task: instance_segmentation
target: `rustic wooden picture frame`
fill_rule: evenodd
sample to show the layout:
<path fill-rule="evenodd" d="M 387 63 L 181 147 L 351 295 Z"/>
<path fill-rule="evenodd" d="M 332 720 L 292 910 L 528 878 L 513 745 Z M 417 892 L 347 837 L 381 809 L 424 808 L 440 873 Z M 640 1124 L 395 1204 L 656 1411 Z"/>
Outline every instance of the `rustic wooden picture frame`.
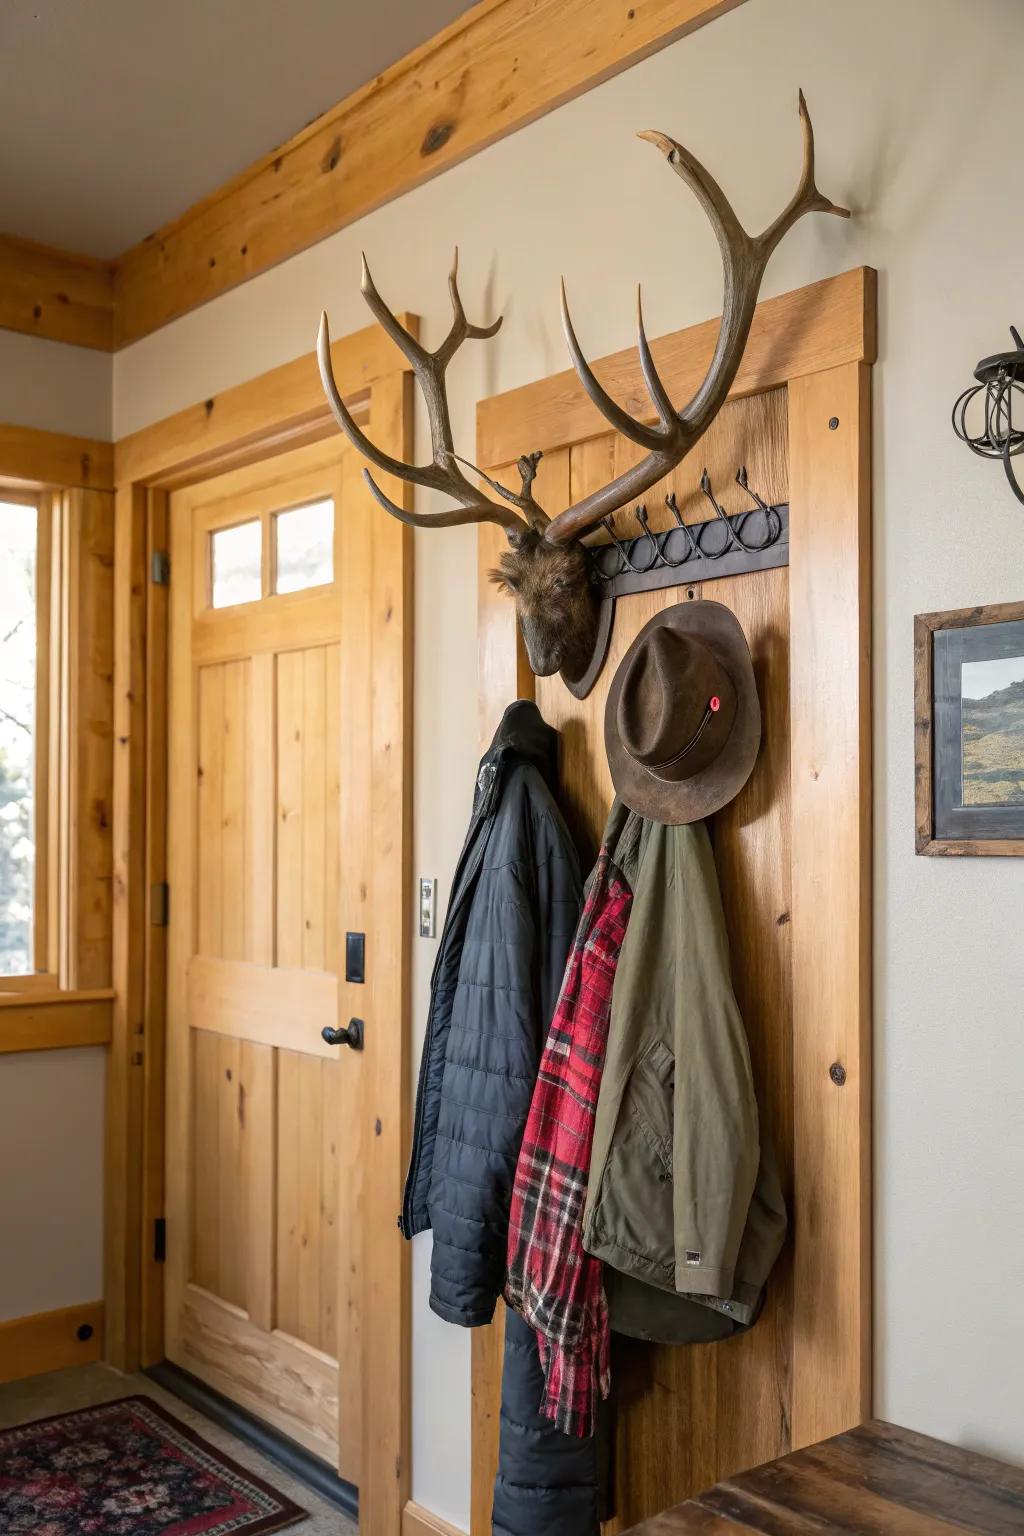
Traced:
<path fill-rule="evenodd" d="M 1024 837 L 950 838 L 936 835 L 936 787 L 934 699 L 935 674 L 934 657 L 934 635 L 938 632 L 972 629 L 983 626 L 1024 621 L 1023 601 L 928 613 L 915 616 L 914 630 L 915 728 L 915 797 L 916 853 L 929 856 L 1024 856 Z"/>

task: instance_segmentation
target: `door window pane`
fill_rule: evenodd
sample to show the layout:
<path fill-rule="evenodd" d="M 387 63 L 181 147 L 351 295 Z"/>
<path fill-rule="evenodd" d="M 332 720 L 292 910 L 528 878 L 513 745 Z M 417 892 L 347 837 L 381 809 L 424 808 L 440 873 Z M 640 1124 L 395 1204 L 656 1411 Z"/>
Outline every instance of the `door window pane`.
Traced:
<path fill-rule="evenodd" d="M 280 594 L 297 591 L 331 582 L 334 576 L 333 551 L 334 503 L 330 498 L 279 513 L 274 517 L 275 543 L 275 592 Z"/>
<path fill-rule="evenodd" d="M 212 574 L 212 607 L 223 608 L 260 599 L 262 595 L 261 565 L 262 557 L 262 528 L 258 519 L 232 527 L 216 530 L 211 534 Z"/>
<path fill-rule="evenodd" d="M 36 506 L 0 501 L 0 976 L 25 975 L 34 971 L 33 952 L 35 852 L 34 823 L 34 797 L 36 714 L 36 653 L 37 639 L 36 588 L 38 517 Z"/>

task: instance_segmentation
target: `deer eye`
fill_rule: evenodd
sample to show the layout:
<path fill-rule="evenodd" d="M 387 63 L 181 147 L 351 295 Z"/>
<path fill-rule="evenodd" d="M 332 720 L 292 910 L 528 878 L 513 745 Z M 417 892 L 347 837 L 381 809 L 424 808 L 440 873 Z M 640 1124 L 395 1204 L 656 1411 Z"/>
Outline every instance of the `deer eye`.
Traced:
<path fill-rule="evenodd" d="M 517 577 L 502 574 L 502 580 L 507 589 L 513 593 L 519 590 L 519 581 Z"/>

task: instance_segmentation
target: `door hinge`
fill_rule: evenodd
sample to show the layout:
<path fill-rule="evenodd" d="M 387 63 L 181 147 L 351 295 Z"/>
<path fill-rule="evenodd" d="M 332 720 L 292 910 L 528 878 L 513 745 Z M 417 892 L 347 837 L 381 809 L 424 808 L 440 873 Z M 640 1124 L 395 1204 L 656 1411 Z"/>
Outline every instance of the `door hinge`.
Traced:
<path fill-rule="evenodd" d="M 166 1262 L 166 1220 L 162 1217 L 154 1219 L 154 1239 L 153 1254 L 154 1262 L 161 1263 Z"/>
<path fill-rule="evenodd" d="M 166 586 L 170 584 L 170 577 L 171 565 L 169 552 L 162 550 L 154 550 L 151 557 L 151 579 L 154 584 Z"/>
<path fill-rule="evenodd" d="M 167 927 L 169 923 L 169 903 L 170 897 L 169 886 L 167 882 L 158 882 L 151 886 L 150 900 L 151 904 L 151 925 L 155 927 Z"/>

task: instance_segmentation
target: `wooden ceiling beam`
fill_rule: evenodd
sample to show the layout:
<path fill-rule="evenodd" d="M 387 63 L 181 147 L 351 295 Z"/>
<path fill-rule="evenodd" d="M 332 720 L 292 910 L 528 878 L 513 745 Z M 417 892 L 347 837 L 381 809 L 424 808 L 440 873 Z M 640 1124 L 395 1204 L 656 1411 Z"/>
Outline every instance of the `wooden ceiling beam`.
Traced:
<path fill-rule="evenodd" d="M 293 138 L 110 264 L 0 235 L 0 327 L 107 350 L 121 348 L 310 247 L 365 215 L 744 2 L 740 0 L 480 0 L 451 25 L 314 121 Z"/>
<path fill-rule="evenodd" d="M 119 348 L 284 261 L 736 5 L 743 0 L 481 0 L 453 24 L 325 114 L 275 152 L 120 258 L 116 283 L 116 344 Z"/>
<path fill-rule="evenodd" d="M 0 328 L 109 352 L 114 348 L 114 264 L 63 251 L 11 236 L 0 235 Z"/>

